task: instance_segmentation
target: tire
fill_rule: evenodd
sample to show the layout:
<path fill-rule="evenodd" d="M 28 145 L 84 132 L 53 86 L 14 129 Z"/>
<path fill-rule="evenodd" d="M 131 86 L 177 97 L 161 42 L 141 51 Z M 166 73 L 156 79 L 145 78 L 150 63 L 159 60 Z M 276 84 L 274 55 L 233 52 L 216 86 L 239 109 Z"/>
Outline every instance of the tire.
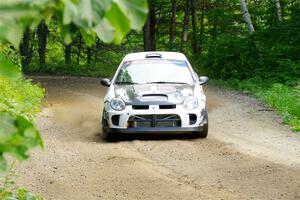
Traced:
<path fill-rule="evenodd" d="M 107 141 L 112 141 L 114 139 L 112 135 L 112 133 L 107 131 L 108 127 L 108 123 L 106 119 L 104 117 L 104 112 L 103 110 L 102 117 L 102 139 L 103 139 Z"/>
<path fill-rule="evenodd" d="M 195 138 L 206 138 L 208 134 L 208 115 L 206 111 L 206 113 L 207 123 L 203 125 L 203 131 L 195 132 L 192 133 L 192 137 Z"/>
<path fill-rule="evenodd" d="M 203 131 L 195 132 L 192 133 L 192 137 L 195 138 L 206 138 L 208 134 L 208 123 L 207 123 L 203 125 Z"/>

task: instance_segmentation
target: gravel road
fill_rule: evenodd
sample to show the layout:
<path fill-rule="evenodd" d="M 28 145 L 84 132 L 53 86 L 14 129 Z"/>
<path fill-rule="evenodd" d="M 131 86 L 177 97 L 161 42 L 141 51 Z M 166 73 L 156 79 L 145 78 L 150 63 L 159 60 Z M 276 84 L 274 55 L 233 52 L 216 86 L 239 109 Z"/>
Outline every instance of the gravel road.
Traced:
<path fill-rule="evenodd" d="M 300 134 L 290 131 L 288 127 L 281 124 L 281 120 L 271 109 L 264 107 L 254 99 L 246 95 L 233 91 L 223 90 L 209 86 L 205 88 L 208 99 L 208 106 L 210 121 L 209 135 L 207 139 L 191 139 L 184 135 L 150 136 L 133 136 L 122 138 L 117 142 L 109 143 L 100 139 L 100 118 L 103 105 L 102 98 L 106 89 L 99 85 L 99 80 L 90 78 L 37 78 L 47 90 L 47 102 L 42 112 L 38 115 L 37 124 L 42 133 L 45 144 L 45 150 L 34 149 L 31 153 L 31 159 L 19 165 L 17 170 L 20 175 L 18 179 L 18 184 L 50 200 L 115 199 L 142 199 L 165 200 L 192 199 L 300 199 Z"/>

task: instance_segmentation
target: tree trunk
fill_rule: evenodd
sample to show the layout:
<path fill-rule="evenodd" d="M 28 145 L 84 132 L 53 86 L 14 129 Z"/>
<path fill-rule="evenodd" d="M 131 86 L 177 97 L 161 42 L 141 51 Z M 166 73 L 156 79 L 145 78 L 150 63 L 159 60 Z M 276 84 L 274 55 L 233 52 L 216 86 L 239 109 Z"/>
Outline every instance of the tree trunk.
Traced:
<path fill-rule="evenodd" d="M 91 64 L 92 60 L 92 48 L 91 47 L 87 47 L 87 64 Z"/>
<path fill-rule="evenodd" d="M 153 2 L 152 1 L 154 0 L 148 0 L 149 12 L 147 21 L 144 27 L 144 50 L 147 51 L 155 51 L 156 47 L 155 35 L 156 21 L 155 14 L 155 10 Z"/>
<path fill-rule="evenodd" d="M 196 5 L 195 0 L 190 0 L 191 6 L 192 23 L 192 45 L 193 53 L 194 55 L 198 53 L 199 53 L 198 45 L 197 34 L 197 24 L 196 9 Z"/>
<path fill-rule="evenodd" d="M 79 33 L 79 37 L 77 49 L 78 50 L 77 55 L 77 64 L 81 63 L 80 62 L 81 51 L 82 45 L 82 37 L 80 31 Z"/>
<path fill-rule="evenodd" d="M 30 45 L 30 32 L 29 28 L 27 28 L 24 33 L 22 43 L 20 47 L 20 53 L 22 57 L 21 56 L 21 61 L 23 69 L 24 72 L 28 71 L 28 69 L 27 69 L 30 63 L 31 63 L 32 53 Z"/>
<path fill-rule="evenodd" d="M 275 0 L 275 3 L 277 12 L 277 16 L 279 21 L 282 22 L 282 13 L 281 9 L 280 0 Z"/>
<path fill-rule="evenodd" d="M 186 0 L 185 12 L 183 21 L 183 25 L 181 39 L 181 51 L 183 51 L 184 47 L 185 49 L 186 43 L 188 40 L 189 27 L 190 19 L 190 0 Z"/>
<path fill-rule="evenodd" d="M 98 53 L 99 43 L 99 39 L 96 39 L 96 42 L 94 52 L 94 62 L 97 63 L 98 61 Z"/>
<path fill-rule="evenodd" d="M 249 12 L 247 7 L 246 0 L 240 0 L 241 8 L 242 11 L 244 16 L 244 19 L 247 25 L 248 29 L 251 34 L 255 32 L 255 30 L 252 22 L 251 19 Z"/>
<path fill-rule="evenodd" d="M 46 57 L 46 53 L 47 39 L 48 29 L 47 25 L 43 22 L 41 22 L 38 27 L 37 29 L 38 35 L 39 51 L 39 60 L 40 66 L 44 66 L 45 64 Z"/>
<path fill-rule="evenodd" d="M 205 11 L 206 1 L 204 0 L 202 0 L 201 5 L 202 3 L 201 7 L 201 11 L 200 24 L 200 32 L 199 43 L 199 47 L 198 47 L 200 54 L 202 51 L 202 45 L 204 37 L 204 27 L 205 29 L 204 25 Z"/>
<path fill-rule="evenodd" d="M 72 43 L 68 45 L 65 45 L 65 64 L 71 64 L 71 57 Z"/>
<path fill-rule="evenodd" d="M 175 25 L 176 21 L 177 5 L 177 0 L 172 0 L 172 11 L 170 23 L 169 38 L 169 44 L 171 49 L 173 49 L 173 45 L 175 37 L 175 27 L 176 27 Z"/>
<path fill-rule="evenodd" d="M 150 42 L 151 44 L 150 39 L 150 23 L 149 14 L 146 22 L 143 28 L 143 35 L 144 47 L 144 51 L 149 51 L 150 49 L 150 45 L 151 47 Z"/>

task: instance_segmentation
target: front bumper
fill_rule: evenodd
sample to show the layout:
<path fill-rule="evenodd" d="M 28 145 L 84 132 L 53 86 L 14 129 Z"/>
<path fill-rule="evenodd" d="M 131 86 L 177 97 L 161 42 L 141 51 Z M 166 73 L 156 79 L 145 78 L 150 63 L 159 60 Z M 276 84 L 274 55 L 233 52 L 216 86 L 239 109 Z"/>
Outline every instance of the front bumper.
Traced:
<path fill-rule="evenodd" d="M 206 124 L 208 119 L 206 111 L 199 107 L 193 110 L 187 110 L 182 107 L 182 105 L 177 105 L 175 109 L 160 109 L 158 105 L 150 105 L 149 109 L 145 110 L 136 110 L 131 107 L 133 106 L 127 106 L 124 111 L 115 111 L 111 109 L 109 104 L 106 102 L 104 110 L 104 117 L 103 119 L 107 121 L 108 128 L 109 128 L 113 131 L 116 129 L 120 129 L 121 132 L 128 132 L 130 131 L 125 131 L 130 128 L 132 130 L 129 132 L 158 132 L 164 131 L 165 132 L 192 132 L 196 129 L 195 131 L 199 131 L 198 129 L 202 127 Z M 156 127 L 149 127 L 145 128 L 137 127 L 129 127 L 128 124 L 132 116 L 139 116 L 142 115 L 175 115 L 179 117 L 180 121 L 180 127 L 162 127 L 164 126 Z M 190 124 L 190 115 L 196 116 L 194 123 Z M 113 123 L 114 116 L 118 116 L 118 120 L 117 123 Z"/>
<path fill-rule="evenodd" d="M 184 128 L 180 127 L 166 127 L 142 128 L 106 128 L 106 130 L 104 130 L 108 132 L 111 133 L 119 134 L 117 133 L 124 134 L 166 134 L 183 134 L 188 133 L 199 132 L 203 131 L 203 126 L 199 126 L 201 127 Z"/>

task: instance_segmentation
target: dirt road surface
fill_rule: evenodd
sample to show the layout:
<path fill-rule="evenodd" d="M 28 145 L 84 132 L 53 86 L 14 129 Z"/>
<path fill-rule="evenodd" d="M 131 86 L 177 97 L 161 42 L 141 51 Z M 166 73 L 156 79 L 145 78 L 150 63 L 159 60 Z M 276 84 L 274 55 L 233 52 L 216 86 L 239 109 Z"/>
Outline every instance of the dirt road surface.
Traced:
<path fill-rule="evenodd" d="M 185 199 L 189 200 L 204 199 L 300 199 L 300 134 L 291 132 L 288 127 L 280 124 L 281 120 L 274 112 L 264 107 L 251 97 L 232 91 L 227 91 L 208 86 L 205 89 L 208 99 L 208 107 L 210 120 L 209 137 L 205 139 L 190 139 L 186 135 L 152 136 L 133 136 L 122 138 L 118 142 L 109 143 L 101 140 L 100 121 L 103 104 L 102 99 L 106 89 L 102 87 L 97 79 L 79 78 L 64 79 L 60 78 L 38 78 L 47 90 L 47 103 L 36 121 L 42 133 L 45 144 L 45 150 L 34 149 L 31 153 L 31 159 L 18 166 L 18 184 L 50 200 L 117 199 L 135 199 L 172 200 Z"/>

